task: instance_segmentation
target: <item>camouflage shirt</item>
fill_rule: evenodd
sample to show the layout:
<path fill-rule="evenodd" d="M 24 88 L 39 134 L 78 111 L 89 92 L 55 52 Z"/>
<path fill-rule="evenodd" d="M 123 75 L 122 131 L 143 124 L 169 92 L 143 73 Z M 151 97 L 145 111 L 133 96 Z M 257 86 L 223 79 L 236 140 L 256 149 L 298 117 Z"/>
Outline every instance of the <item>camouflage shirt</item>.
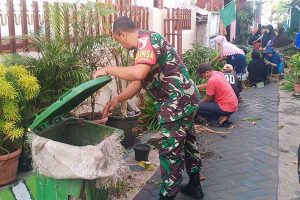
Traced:
<path fill-rule="evenodd" d="M 194 83 L 191 79 L 185 66 L 174 48 L 166 41 L 164 37 L 157 33 L 139 30 L 137 49 L 135 53 L 135 64 L 148 64 L 153 67 L 147 76 L 142 82 L 144 88 L 147 90 L 154 100 L 158 116 L 159 123 L 165 123 L 178 120 L 194 112 L 198 107 L 200 99 L 200 95 Z"/>

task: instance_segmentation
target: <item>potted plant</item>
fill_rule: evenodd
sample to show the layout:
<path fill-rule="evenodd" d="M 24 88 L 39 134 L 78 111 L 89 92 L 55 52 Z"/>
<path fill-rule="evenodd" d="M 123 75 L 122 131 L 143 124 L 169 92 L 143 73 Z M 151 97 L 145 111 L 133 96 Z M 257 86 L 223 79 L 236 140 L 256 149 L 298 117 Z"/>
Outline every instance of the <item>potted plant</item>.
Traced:
<path fill-rule="evenodd" d="M 286 73 L 284 85 L 284 89 L 288 90 L 289 91 L 293 91 L 294 89 L 294 94 L 295 96 L 299 96 L 300 94 L 300 54 L 296 54 L 289 58 L 288 59 L 288 64 L 289 68 L 290 69 L 286 70 Z"/>
<path fill-rule="evenodd" d="M 2 56 L 2 62 L 8 66 L 15 65 L 20 65 L 24 66 L 37 77 L 41 86 L 39 95 L 32 101 L 32 105 L 28 111 L 29 116 L 42 110 L 50 105 L 54 102 L 64 93 L 73 87 L 81 83 L 90 79 L 90 72 L 86 67 L 87 64 L 81 60 L 81 55 L 90 49 L 89 48 L 97 42 L 98 38 L 84 37 L 76 44 L 71 44 L 68 38 L 62 37 L 66 26 L 63 19 L 63 12 L 60 12 L 56 9 L 61 9 L 61 7 L 54 7 L 50 7 L 49 16 L 50 24 L 53 25 L 50 30 L 45 30 L 41 29 L 39 33 L 27 36 L 25 37 L 31 41 L 29 48 L 34 48 L 39 52 L 35 56 L 31 54 L 18 54 L 20 53 Z M 27 171 L 31 170 L 31 153 L 29 145 L 25 141 L 25 135 L 22 139 L 24 141 L 23 150 L 20 159 L 19 171 Z M 45 33 L 51 33 L 48 38 Z"/>
<path fill-rule="evenodd" d="M 0 65 L 0 83 L 1 87 L 0 94 L 0 161 L 1 165 L 0 170 L 0 186 L 8 183 L 14 180 L 16 177 L 19 156 L 21 152 L 20 143 L 20 139 L 24 136 L 27 112 L 30 105 L 29 102 L 38 95 L 40 88 L 37 78 L 30 74 L 28 70 L 21 66 L 15 66 L 7 67 L 3 65 Z"/>
<path fill-rule="evenodd" d="M 92 48 L 82 58 L 88 63 L 91 70 L 94 71 L 99 67 L 111 66 L 115 66 L 119 67 L 132 65 L 134 60 L 133 55 L 125 49 L 110 37 L 106 37 L 108 38 L 103 38 L 103 43 Z M 124 138 L 122 142 L 123 146 L 128 147 L 132 146 L 134 144 L 136 137 L 132 132 L 132 128 L 138 126 L 138 120 L 140 112 L 135 112 L 137 107 L 130 102 L 127 101 L 120 103 L 120 104 L 111 114 L 108 118 L 107 125 L 112 127 L 119 128 L 124 130 Z M 74 110 L 75 116 L 94 121 L 96 123 L 105 123 L 107 119 L 98 119 L 97 117 L 101 116 L 100 112 L 95 110 L 99 110 L 99 107 L 103 106 L 98 103 L 103 96 L 104 92 L 108 95 L 108 99 L 110 99 L 114 96 L 122 92 L 127 86 L 129 82 L 117 78 L 113 78 L 114 83 L 113 83 L 116 88 L 116 92 L 108 87 L 104 87 L 101 91 L 97 92 L 88 99 L 81 104 Z"/>
<path fill-rule="evenodd" d="M 138 126 L 138 119 L 140 115 L 140 112 L 136 105 L 129 100 L 123 102 L 109 115 L 107 125 L 117 128 L 123 129 L 124 133 L 124 137 L 121 143 L 125 148 L 133 146 L 136 141 L 137 135 L 133 134 L 132 129 Z M 133 54 L 125 49 L 119 44 L 114 44 L 109 49 L 113 58 L 114 66 L 120 67 L 123 66 L 128 66 L 133 65 L 134 61 Z M 125 81 L 117 78 L 114 78 L 117 89 L 117 94 L 121 93 L 128 85 L 129 81 Z"/>
<path fill-rule="evenodd" d="M 88 35 L 86 31 L 83 26 L 78 26 L 79 23 L 76 21 L 71 22 L 72 28 L 76 30 L 81 37 L 80 41 L 75 41 L 75 45 L 83 51 L 77 54 L 80 62 L 84 63 L 89 75 L 94 71 L 100 66 L 105 66 L 110 65 L 113 58 L 108 48 L 116 43 L 110 36 L 106 35 L 100 35 L 92 36 Z M 115 10 L 113 6 L 107 4 L 95 2 L 87 2 L 86 4 L 82 4 L 78 13 L 78 15 L 84 22 L 81 23 L 86 23 L 86 26 L 90 27 L 95 26 L 95 27 L 99 26 L 99 19 L 114 14 Z M 95 93 L 89 98 L 83 102 L 73 110 L 71 114 L 77 117 L 92 121 L 99 124 L 105 124 L 108 118 L 101 119 L 101 114 L 100 109 L 102 105 L 99 105 L 98 101 L 97 101 L 100 96 L 101 91 Z M 107 22 L 102 21 L 104 29 L 103 32 L 108 32 L 111 25 Z M 66 4 L 61 4 L 64 11 Z M 53 12 L 55 13 L 59 13 L 63 14 L 63 12 Z M 73 9 L 69 7 L 67 10 Z M 88 16 L 87 20 L 83 20 Z M 95 13 L 93 15 L 90 13 Z"/>
<path fill-rule="evenodd" d="M 300 95 L 300 54 L 296 54 L 292 56 L 291 61 L 292 68 L 291 72 L 291 74 L 292 72 L 295 77 L 294 84 L 294 93 L 297 97 L 298 96 Z"/>
<path fill-rule="evenodd" d="M 81 59 L 86 62 L 88 67 L 91 72 L 95 71 L 99 66 L 102 67 L 111 65 L 115 64 L 113 54 L 112 56 L 111 50 L 112 46 L 115 46 L 116 42 L 109 36 L 101 36 L 101 40 L 98 41 L 96 45 L 92 47 L 82 55 Z M 83 102 L 73 110 L 72 114 L 83 119 L 92 121 L 95 123 L 101 124 L 105 124 L 108 118 L 101 119 L 101 114 L 100 110 L 104 106 L 99 103 L 99 99 L 103 97 L 103 90 L 109 93 L 109 99 L 112 95 L 112 91 L 107 86 L 103 86 L 105 87 L 99 91 L 95 93 L 89 98 Z"/>
<path fill-rule="evenodd" d="M 299 96 L 300 96 L 300 75 L 298 75 L 295 81 L 294 86 L 294 95 Z"/>

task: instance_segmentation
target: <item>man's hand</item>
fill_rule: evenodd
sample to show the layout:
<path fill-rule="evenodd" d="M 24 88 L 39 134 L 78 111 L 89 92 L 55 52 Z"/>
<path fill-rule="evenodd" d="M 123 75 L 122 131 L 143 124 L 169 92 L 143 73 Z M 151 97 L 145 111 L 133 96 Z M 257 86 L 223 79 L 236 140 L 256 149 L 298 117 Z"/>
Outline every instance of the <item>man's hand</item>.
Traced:
<path fill-rule="evenodd" d="M 102 111 L 102 118 L 104 118 L 108 116 L 109 112 L 110 112 L 116 107 L 119 102 L 118 98 L 114 97 L 116 98 L 114 98 L 106 103 L 106 104 Z"/>
<path fill-rule="evenodd" d="M 102 68 L 97 70 L 93 73 L 93 77 L 94 79 L 101 76 L 107 75 L 106 70 L 105 72 L 105 68 Z"/>
<path fill-rule="evenodd" d="M 206 89 L 207 83 L 199 85 L 197 85 L 197 87 L 200 92 Z"/>

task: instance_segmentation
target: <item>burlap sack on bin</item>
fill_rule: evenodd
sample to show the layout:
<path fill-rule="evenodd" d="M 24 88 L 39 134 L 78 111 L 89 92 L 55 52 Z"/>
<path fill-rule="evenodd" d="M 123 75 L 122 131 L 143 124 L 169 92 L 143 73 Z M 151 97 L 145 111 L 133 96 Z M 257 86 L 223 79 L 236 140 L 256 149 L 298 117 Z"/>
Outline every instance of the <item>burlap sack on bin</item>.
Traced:
<path fill-rule="evenodd" d="M 118 172 L 122 165 L 122 158 L 121 154 L 122 148 L 119 141 L 119 134 L 114 134 L 107 138 L 97 145 L 75 146 L 51 140 L 37 135 L 31 134 L 31 139 L 33 164 L 38 172 L 46 176 L 58 179 L 97 179 L 97 185 L 100 186 L 108 187 L 116 183 L 118 176 Z"/>

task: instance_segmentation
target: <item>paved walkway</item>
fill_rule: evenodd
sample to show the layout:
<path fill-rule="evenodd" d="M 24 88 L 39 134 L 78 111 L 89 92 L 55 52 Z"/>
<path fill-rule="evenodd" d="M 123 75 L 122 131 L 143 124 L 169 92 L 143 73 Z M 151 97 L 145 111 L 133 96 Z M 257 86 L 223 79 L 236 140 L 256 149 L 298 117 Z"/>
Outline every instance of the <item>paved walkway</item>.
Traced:
<path fill-rule="evenodd" d="M 298 98 L 292 97 L 292 94 L 284 91 L 280 91 L 279 119 L 280 120 L 279 129 L 279 179 L 278 196 L 278 200 L 300 200 L 300 187 L 297 173 L 297 151 L 300 144 L 300 99 Z"/>
<path fill-rule="evenodd" d="M 279 101 L 278 92 L 278 87 L 275 85 L 268 85 L 264 88 L 252 88 L 245 90 L 242 94 L 244 102 L 240 104 L 239 111 L 231 117 L 236 126 L 229 131 L 233 132 L 225 138 L 217 135 L 207 134 L 201 134 L 200 138 L 201 150 L 203 154 L 203 166 L 202 173 L 207 179 L 202 182 L 205 195 L 205 200 L 234 200 L 238 199 L 245 200 L 277 200 L 278 174 L 278 105 Z M 137 200 L 158 200 L 159 187 L 156 183 L 160 178 L 160 172 L 158 170 L 134 199 Z M 176 200 L 189 200 L 189 198 L 179 193 Z M 253 123 L 249 118 L 257 118 L 255 126 Z M 183 182 L 187 182 L 187 175 L 185 174 Z"/>

